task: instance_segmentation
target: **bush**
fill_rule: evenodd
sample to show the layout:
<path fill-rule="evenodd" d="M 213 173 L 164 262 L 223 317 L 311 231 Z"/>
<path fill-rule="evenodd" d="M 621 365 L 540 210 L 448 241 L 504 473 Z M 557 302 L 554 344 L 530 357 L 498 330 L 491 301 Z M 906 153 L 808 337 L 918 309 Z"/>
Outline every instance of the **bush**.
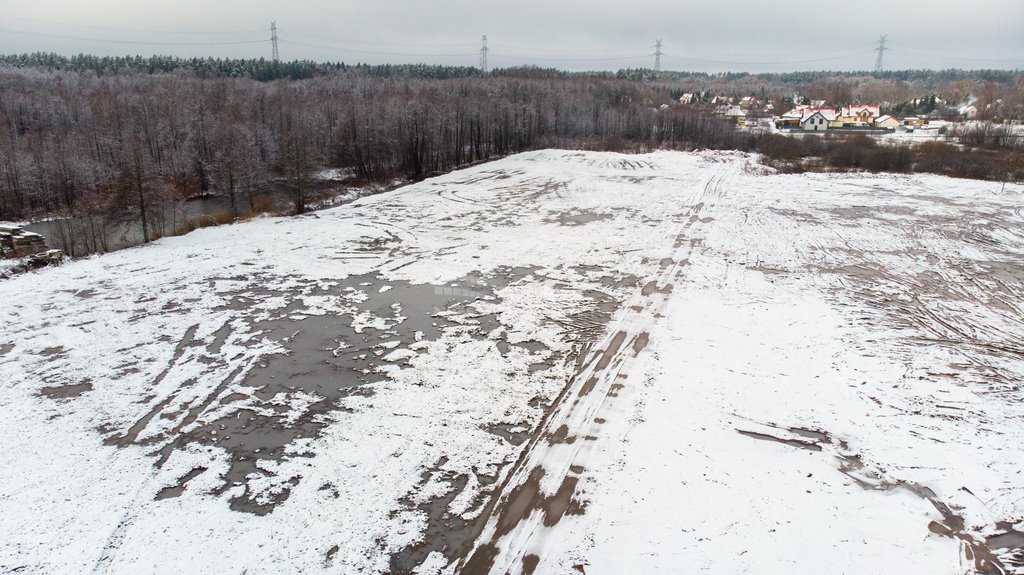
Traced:
<path fill-rule="evenodd" d="M 768 159 L 774 161 L 792 161 L 800 159 L 803 156 L 801 143 L 798 139 L 776 134 L 771 134 L 764 137 L 759 144 L 759 151 Z"/>
<path fill-rule="evenodd" d="M 961 151 L 954 145 L 943 142 L 925 142 L 917 145 L 916 162 L 914 167 L 915 171 L 943 174 L 951 173 L 958 162 Z"/>
<path fill-rule="evenodd" d="M 824 155 L 826 161 L 831 167 L 846 168 L 862 168 L 867 166 L 869 154 L 873 153 L 877 145 L 875 141 L 863 135 L 857 136 L 842 140 L 838 143 L 833 143 Z"/>
<path fill-rule="evenodd" d="M 875 147 L 867 152 L 864 163 L 864 167 L 869 170 L 874 171 L 909 172 L 912 168 L 914 157 L 912 150 L 906 146 L 898 146 L 883 145 Z"/>

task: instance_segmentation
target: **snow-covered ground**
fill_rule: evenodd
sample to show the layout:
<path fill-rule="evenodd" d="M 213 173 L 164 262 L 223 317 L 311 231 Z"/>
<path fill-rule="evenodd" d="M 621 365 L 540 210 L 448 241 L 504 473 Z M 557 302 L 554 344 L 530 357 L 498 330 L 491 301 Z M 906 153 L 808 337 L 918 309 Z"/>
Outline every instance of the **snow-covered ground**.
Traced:
<path fill-rule="evenodd" d="M 1018 188 L 929 176 L 770 175 L 741 153 L 619 155 L 542 150 L 475 167 L 313 214 L 212 228 L 0 282 L 0 572 L 189 573 L 625 573 L 1023 573 L 1024 520 L 1024 213 Z"/>

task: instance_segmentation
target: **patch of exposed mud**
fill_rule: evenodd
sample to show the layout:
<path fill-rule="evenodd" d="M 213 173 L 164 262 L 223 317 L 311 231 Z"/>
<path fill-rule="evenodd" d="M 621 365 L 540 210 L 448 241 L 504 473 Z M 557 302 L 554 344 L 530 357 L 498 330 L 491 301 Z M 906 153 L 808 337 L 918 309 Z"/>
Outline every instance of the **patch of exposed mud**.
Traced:
<path fill-rule="evenodd" d="M 1015 531 L 1008 522 L 998 522 L 996 527 L 1004 532 L 981 538 L 968 531 L 964 519 L 938 498 L 937 494 L 926 486 L 912 482 L 888 478 L 880 471 L 866 464 L 859 454 L 850 453 L 844 441 L 834 439 L 830 434 L 819 430 L 791 427 L 787 429 L 778 428 L 779 433 L 771 433 L 737 430 L 740 434 L 757 439 L 775 442 L 803 449 L 820 452 L 826 450 L 834 456 L 838 463 L 838 469 L 865 490 L 884 491 L 904 489 L 929 502 L 943 519 L 927 524 L 928 531 L 934 534 L 960 540 L 965 562 L 974 566 L 975 572 L 984 575 L 1004 575 L 1008 573 L 1002 559 L 993 550 L 1010 549 L 1002 555 L 1012 562 L 1017 555 L 1024 556 L 1024 534 Z"/>
<path fill-rule="evenodd" d="M 641 294 L 645 296 L 649 296 L 655 294 L 670 294 L 673 288 L 672 284 L 666 284 L 660 288 L 654 280 L 648 282 L 642 287 Z"/>
<path fill-rule="evenodd" d="M 302 477 L 275 477 L 270 465 L 262 464 L 298 456 L 291 447 L 301 440 L 315 438 L 327 425 L 344 417 L 346 398 L 373 395 L 373 383 L 384 380 L 387 366 L 405 366 L 422 351 L 423 342 L 436 340 L 448 329 L 482 340 L 501 326 L 494 315 L 475 312 L 474 301 L 498 301 L 494 291 L 534 273 L 531 268 L 503 268 L 484 277 L 476 273 L 448 285 L 416 285 L 372 275 L 353 276 L 325 285 L 311 286 L 288 293 L 277 290 L 252 289 L 226 293 L 227 309 L 248 311 L 280 297 L 288 301 L 267 317 L 256 319 L 249 313 L 223 325 L 207 343 L 196 339 L 196 325 L 184 335 L 166 369 L 156 378 L 154 389 L 178 364 L 199 353 L 198 362 L 223 371 L 225 346 L 273 341 L 283 352 L 264 356 L 256 366 L 232 371 L 204 397 L 182 406 L 176 392 L 160 400 L 128 430 L 108 436 L 108 443 L 124 446 L 134 443 L 158 444 L 156 465 L 162 466 L 174 453 L 191 445 L 216 446 L 228 453 L 229 466 L 216 493 L 224 493 L 240 485 L 244 490 L 231 499 L 231 509 L 260 515 L 272 512 L 275 506 L 285 501 Z M 175 423 L 155 436 L 139 439 L 157 416 Z M 253 479 L 272 478 L 277 485 L 272 494 L 251 488 Z M 512 344 L 543 357 L 545 348 L 535 341 Z M 306 304 L 305 296 L 315 296 L 317 302 L 330 301 L 328 308 L 345 310 L 339 314 L 323 310 L 320 303 Z M 235 330 L 243 330 L 247 339 L 233 341 Z M 224 415 L 213 418 L 203 417 L 214 410 Z M 174 496 L 173 488 L 161 496 Z M 510 431 L 510 442 L 519 437 Z"/>
<path fill-rule="evenodd" d="M 774 442 L 809 450 L 816 451 L 822 451 L 822 446 L 816 441 L 808 441 L 792 438 L 781 437 L 769 434 L 745 430 L 736 430 L 741 434 L 756 439 Z"/>
<path fill-rule="evenodd" d="M 995 525 L 1001 532 L 986 537 L 986 542 L 991 549 L 1004 549 L 1019 550 L 1024 549 L 1024 532 L 1016 530 L 1010 522 L 999 522 Z"/>
<path fill-rule="evenodd" d="M 421 475 L 420 488 L 431 482 L 447 483 L 448 489 L 443 495 L 421 503 L 415 503 L 411 495 L 402 500 L 404 506 L 418 510 L 427 518 L 425 531 L 422 536 L 425 543 L 408 547 L 400 553 L 393 554 L 390 558 L 390 572 L 395 573 L 411 573 L 419 565 L 423 563 L 431 552 L 438 550 L 445 554 L 452 553 L 470 543 L 466 539 L 473 530 L 466 528 L 471 521 L 450 512 L 449 507 L 468 485 L 469 477 L 463 474 L 455 474 L 441 469 L 447 460 L 443 457 L 434 467 Z M 484 498 L 480 497 L 474 506 L 479 506 Z"/>
<path fill-rule="evenodd" d="M 908 206 L 892 205 L 854 205 L 850 206 L 834 207 L 826 211 L 842 220 L 855 220 L 871 218 L 874 219 L 887 220 L 884 216 L 888 215 L 907 216 L 913 216 L 917 215 L 917 210 Z"/>
<path fill-rule="evenodd" d="M 522 521 L 536 511 L 543 514 L 542 521 L 545 527 L 555 526 L 565 514 L 580 514 L 584 504 L 575 500 L 574 496 L 579 479 L 572 475 L 566 475 L 554 494 L 546 496 L 541 489 L 540 482 L 546 471 L 541 467 L 535 467 L 524 482 L 515 487 L 497 510 L 497 521 L 494 542 L 506 535 Z M 471 554 L 460 572 L 468 575 L 484 574 L 489 573 L 497 553 L 496 547 L 489 543 L 480 546 Z"/>
<path fill-rule="evenodd" d="M 70 399 L 78 397 L 87 392 L 93 390 L 93 385 L 90 380 L 86 380 L 80 383 L 56 386 L 47 386 L 40 389 L 40 394 L 51 399 Z"/>
<path fill-rule="evenodd" d="M 392 556 L 391 567 L 396 572 L 410 572 L 432 552 L 440 552 L 450 564 L 464 560 L 459 572 L 464 574 L 487 573 L 498 551 L 495 546 L 487 543 L 474 547 L 488 520 L 496 514 L 503 529 L 511 529 L 526 516 L 539 509 L 544 515 L 544 524 L 551 526 L 563 516 L 583 513 L 587 503 L 574 497 L 578 476 L 585 470 L 580 466 L 571 466 L 573 476 L 565 478 L 556 492 L 548 496 L 540 492 L 538 481 L 545 471 L 539 467 L 534 469 L 526 483 L 515 488 L 515 492 L 506 497 L 498 497 L 507 487 L 508 478 L 499 486 L 497 477 L 485 479 L 477 474 L 481 486 L 473 501 L 485 507 L 470 522 L 444 511 L 455 495 L 448 494 L 426 507 L 416 507 L 428 517 L 428 533 L 440 533 L 440 536 L 430 536 Z M 604 335 L 612 316 L 621 305 L 621 301 L 609 293 L 592 289 L 579 290 L 591 303 L 585 310 L 571 316 L 569 323 L 561 323 L 565 340 L 574 344 L 575 349 L 565 361 L 575 362 L 577 371 L 583 358 L 589 356 L 592 344 Z M 524 449 L 515 465 L 521 465 L 530 445 L 546 439 L 549 443 L 574 443 L 578 438 L 569 435 L 567 426 L 563 426 L 544 436 L 544 422 L 530 426 L 523 423 L 513 427 L 504 424 L 489 426 L 487 430 Z M 637 285 L 637 278 L 620 274 L 595 266 L 575 266 L 572 271 L 617 293 L 632 291 Z M 615 336 L 609 356 L 593 360 L 606 367 L 614 354 L 624 343 L 626 335 Z M 550 404 L 539 398 L 533 398 L 528 405 L 550 409 Z M 539 343 L 526 342 L 520 345 L 532 353 L 540 351 Z M 524 568 L 536 568 L 536 562 L 528 557 L 524 561 Z M 501 348 L 506 352 L 517 344 L 507 344 Z M 574 289 L 560 283 L 556 289 Z"/>
<path fill-rule="evenodd" d="M 590 210 L 574 209 L 565 212 L 553 211 L 549 212 L 547 217 L 544 223 L 557 223 L 558 225 L 571 227 L 584 225 L 598 221 L 610 220 L 614 217 L 613 214 L 595 212 Z"/>
<path fill-rule="evenodd" d="M 532 430 L 527 424 L 521 424 L 500 423 L 484 427 L 485 430 L 500 437 L 509 443 L 517 446 L 529 439 Z"/>
<path fill-rule="evenodd" d="M 179 479 L 176 485 L 166 487 L 162 489 L 157 493 L 156 498 L 158 500 L 182 496 L 189 482 L 197 477 L 208 469 L 205 467 L 198 467 L 193 469 Z"/>

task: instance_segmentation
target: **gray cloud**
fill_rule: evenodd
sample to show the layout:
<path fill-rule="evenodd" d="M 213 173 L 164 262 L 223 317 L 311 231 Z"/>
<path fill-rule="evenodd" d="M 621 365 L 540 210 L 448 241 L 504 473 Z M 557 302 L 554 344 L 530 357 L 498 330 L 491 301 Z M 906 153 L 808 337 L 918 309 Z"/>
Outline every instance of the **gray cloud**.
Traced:
<path fill-rule="evenodd" d="M 749 1 L 640 0 L 605 2 L 600 0 L 436 1 L 393 0 L 363 1 L 294 0 L 285 3 L 266 0 L 88 0 L 0 0 L 0 52 L 51 51 L 67 54 L 78 53 L 242 57 L 269 56 L 269 21 L 278 20 L 282 57 L 376 63 L 422 62 L 476 65 L 481 34 L 489 36 L 491 67 L 531 64 L 577 70 L 653 66 L 654 39 L 664 39 L 663 69 L 708 71 L 776 71 L 822 69 L 871 69 L 875 61 L 874 47 L 880 34 L 888 34 L 890 49 L 886 54 L 886 68 L 1024 68 L 1024 37 L 1018 29 L 1024 20 L 1024 3 L 1019 0 L 977 0 L 967 3 L 938 0 L 868 0 L 830 4 L 800 0 Z"/>

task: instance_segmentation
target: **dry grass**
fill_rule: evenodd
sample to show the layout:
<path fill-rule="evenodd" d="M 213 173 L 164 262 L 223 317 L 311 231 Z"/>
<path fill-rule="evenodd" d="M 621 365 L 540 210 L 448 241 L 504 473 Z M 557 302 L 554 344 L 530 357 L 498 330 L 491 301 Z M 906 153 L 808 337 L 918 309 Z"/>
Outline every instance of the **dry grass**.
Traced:
<path fill-rule="evenodd" d="M 207 214 L 196 217 L 190 218 L 183 223 L 175 227 L 172 235 L 178 236 L 186 234 L 196 229 L 232 223 L 235 220 L 229 210 L 219 210 L 211 214 Z"/>
<path fill-rule="evenodd" d="M 273 214 L 277 213 L 273 199 L 269 196 L 265 195 L 259 195 L 253 199 L 251 208 L 239 216 L 239 220 L 246 220 L 251 219 L 259 215 L 268 213 Z"/>

